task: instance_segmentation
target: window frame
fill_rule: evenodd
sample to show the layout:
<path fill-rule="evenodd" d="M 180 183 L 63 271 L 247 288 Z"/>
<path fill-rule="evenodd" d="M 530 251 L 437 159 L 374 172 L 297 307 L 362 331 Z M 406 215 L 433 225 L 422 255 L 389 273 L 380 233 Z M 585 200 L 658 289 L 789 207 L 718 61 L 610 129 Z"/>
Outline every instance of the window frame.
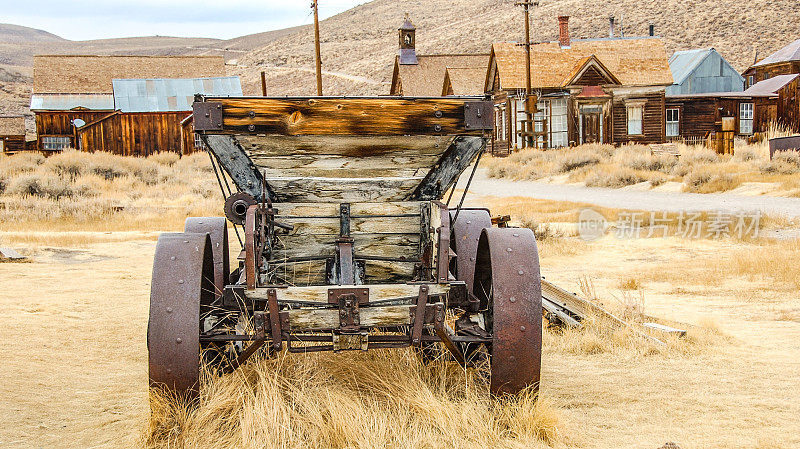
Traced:
<path fill-rule="evenodd" d="M 752 135 L 754 132 L 754 102 L 739 102 L 739 112 L 738 116 L 739 122 L 739 134 L 746 135 Z M 742 125 L 746 123 L 750 124 L 746 127 Z M 748 112 L 749 117 L 745 116 L 745 112 Z M 750 108 L 746 108 L 747 105 Z"/>
<path fill-rule="evenodd" d="M 680 137 L 680 114 L 681 116 L 680 108 L 676 107 L 671 107 L 665 109 L 665 137 Z M 675 120 L 670 120 L 669 116 L 671 111 L 674 111 L 676 115 Z M 670 124 L 674 124 L 675 130 L 675 134 L 670 134 Z"/>
<path fill-rule="evenodd" d="M 643 136 L 644 106 L 646 106 L 642 103 L 633 103 L 625 105 L 626 109 L 626 130 L 628 136 Z M 632 120 L 631 111 L 639 109 L 639 116 L 638 120 Z M 634 129 L 632 130 L 632 124 L 638 123 L 638 132 Z"/>
<path fill-rule="evenodd" d="M 71 148 L 73 143 L 71 136 L 63 135 L 43 135 L 40 137 L 41 141 L 41 149 L 49 151 L 61 151 L 67 148 Z"/>

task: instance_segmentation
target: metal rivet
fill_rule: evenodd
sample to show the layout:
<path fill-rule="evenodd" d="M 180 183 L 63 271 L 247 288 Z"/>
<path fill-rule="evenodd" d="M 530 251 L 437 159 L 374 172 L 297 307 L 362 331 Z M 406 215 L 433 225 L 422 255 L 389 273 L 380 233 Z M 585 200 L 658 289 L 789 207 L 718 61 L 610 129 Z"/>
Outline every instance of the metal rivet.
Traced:
<path fill-rule="evenodd" d="M 508 249 L 507 247 L 507 252 L 512 252 L 513 250 L 513 249 L 509 247 Z"/>
<path fill-rule="evenodd" d="M 202 225 L 203 223 L 203 221 L 200 221 L 197 223 Z"/>
<path fill-rule="evenodd" d="M 515 356 L 510 356 L 509 359 L 510 361 L 514 361 L 516 360 Z"/>
<path fill-rule="evenodd" d="M 184 283 L 184 279 L 183 281 L 182 279 L 178 281 L 179 284 L 183 284 Z"/>
<path fill-rule="evenodd" d="M 519 270 L 518 273 L 519 275 L 523 275 L 524 273 L 524 271 L 523 270 Z"/>
<path fill-rule="evenodd" d="M 170 259 L 171 260 L 173 261 L 177 259 L 176 258 L 175 256 L 171 256 Z"/>
<path fill-rule="evenodd" d="M 188 240 L 184 240 L 183 243 L 189 243 L 189 241 Z"/>
<path fill-rule="evenodd" d="M 442 128 L 441 125 L 436 124 L 434 128 L 437 132 L 441 131 Z"/>
<path fill-rule="evenodd" d="M 176 344 L 177 342 L 178 344 L 182 343 L 182 339 L 181 338 L 177 338 L 176 340 Z"/>
<path fill-rule="evenodd" d="M 471 224 L 471 220 L 470 222 L 469 220 L 465 223 L 470 224 Z"/>
<path fill-rule="evenodd" d="M 475 261 L 475 257 L 471 257 L 470 260 L 471 261 Z"/>
<path fill-rule="evenodd" d="M 526 329 L 526 327 L 525 326 L 521 326 L 520 329 L 521 331 L 525 331 Z"/>
<path fill-rule="evenodd" d="M 171 374 L 172 372 L 172 370 L 168 368 L 167 371 L 166 369 L 167 374 Z"/>
<path fill-rule="evenodd" d="M 512 303 L 516 302 L 516 298 L 514 297 L 510 297 L 509 299 Z"/>
<path fill-rule="evenodd" d="M 167 313 L 172 313 L 173 309 L 170 307 L 169 306 L 166 310 Z"/>
<path fill-rule="evenodd" d="M 253 132 L 255 129 L 255 125 L 252 125 L 252 124 L 248 126 L 248 130 L 251 132 Z"/>
<path fill-rule="evenodd" d="M 519 234 L 518 233 L 514 233 L 513 236 L 515 237 L 519 237 Z"/>

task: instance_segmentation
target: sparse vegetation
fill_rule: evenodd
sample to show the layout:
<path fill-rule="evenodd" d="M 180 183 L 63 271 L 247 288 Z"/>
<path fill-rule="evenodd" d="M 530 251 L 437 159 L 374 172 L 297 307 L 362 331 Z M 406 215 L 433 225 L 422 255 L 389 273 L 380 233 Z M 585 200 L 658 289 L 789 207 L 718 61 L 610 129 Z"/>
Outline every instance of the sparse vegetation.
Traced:
<path fill-rule="evenodd" d="M 489 158 L 486 165 L 490 177 L 520 180 L 538 180 L 550 182 L 581 182 L 590 187 L 619 188 L 648 181 L 651 188 L 674 182 L 684 191 L 698 193 L 709 193 L 731 191 L 747 182 L 759 182 L 772 185 L 771 190 L 789 196 L 800 196 L 800 155 L 796 152 L 780 152 L 770 161 L 768 146 L 765 142 L 750 145 L 743 142 L 737 142 L 734 155 L 719 155 L 704 147 L 678 145 L 680 158 L 664 154 L 652 154 L 649 146 L 635 145 L 625 145 L 618 148 L 608 145 L 589 144 L 576 147 L 550 150 L 522 150 L 506 158 Z M 786 131 L 774 126 L 766 137 L 788 135 Z"/>
<path fill-rule="evenodd" d="M 37 153 L 22 153 L 11 156 L 0 156 L 0 229 L 15 230 L 24 226 L 28 229 L 70 229 L 77 223 L 94 228 L 109 230 L 114 229 L 175 229 L 189 215 L 221 215 L 221 195 L 212 174 L 207 154 L 201 153 L 180 157 L 176 154 L 158 154 L 145 158 L 122 157 L 104 153 L 86 153 L 74 151 L 66 151 L 46 158 Z"/>

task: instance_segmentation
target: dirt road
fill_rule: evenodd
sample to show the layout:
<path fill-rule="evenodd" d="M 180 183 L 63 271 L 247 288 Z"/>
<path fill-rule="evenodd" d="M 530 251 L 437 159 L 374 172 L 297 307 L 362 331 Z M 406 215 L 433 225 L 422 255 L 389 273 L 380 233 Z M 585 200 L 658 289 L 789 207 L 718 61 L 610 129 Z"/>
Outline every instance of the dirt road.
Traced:
<path fill-rule="evenodd" d="M 633 210 L 649 210 L 675 212 L 686 211 L 742 211 L 751 212 L 760 211 L 765 215 L 777 216 L 781 215 L 790 218 L 800 217 L 800 199 L 762 196 L 745 196 L 722 193 L 718 194 L 703 194 L 624 190 L 620 189 L 599 188 L 529 181 L 515 181 L 504 179 L 488 178 L 485 169 L 478 169 L 469 190 L 470 194 L 503 197 L 515 196 L 549 200 L 577 202 L 593 204 L 604 207 Z M 458 188 L 464 189 L 468 176 L 464 175 L 459 182 Z"/>

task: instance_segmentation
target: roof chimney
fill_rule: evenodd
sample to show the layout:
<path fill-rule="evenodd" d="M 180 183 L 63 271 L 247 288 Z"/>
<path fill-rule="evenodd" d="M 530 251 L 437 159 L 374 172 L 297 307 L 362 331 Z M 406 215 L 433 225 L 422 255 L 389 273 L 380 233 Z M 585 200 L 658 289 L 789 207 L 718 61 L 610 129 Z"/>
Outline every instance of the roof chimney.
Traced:
<path fill-rule="evenodd" d="M 655 37 L 655 25 L 653 24 L 649 24 L 649 36 L 653 37 L 654 35 Z"/>
<path fill-rule="evenodd" d="M 558 16 L 559 26 L 559 43 L 562 48 L 570 48 L 570 39 L 568 22 L 569 20 L 569 16 Z"/>
<path fill-rule="evenodd" d="M 418 62 L 415 51 L 415 27 L 411 21 L 408 14 L 406 13 L 403 24 L 398 28 L 399 36 L 399 64 L 404 65 L 416 65 Z"/>
<path fill-rule="evenodd" d="M 615 19 L 613 15 L 609 15 L 609 38 L 613 38 L 615 33 Z"/>

